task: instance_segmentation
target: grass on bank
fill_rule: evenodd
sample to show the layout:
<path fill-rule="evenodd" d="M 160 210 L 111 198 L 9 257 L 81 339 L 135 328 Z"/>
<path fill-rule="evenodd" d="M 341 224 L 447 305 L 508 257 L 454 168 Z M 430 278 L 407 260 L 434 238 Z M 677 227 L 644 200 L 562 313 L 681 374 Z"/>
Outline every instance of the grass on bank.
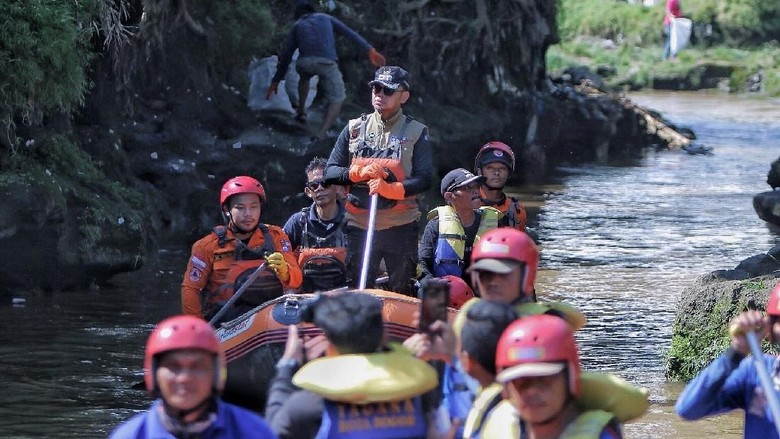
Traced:
<path fill-rule="evenodd" d="M 617 0 L 559 0 L 557 17 L 561 42 L 550 47 L 547 56 L 547 71 L 554 75 L 573 65 L 589 66 L 593 70 L 599 66 L 612 66 L 617 74 L 607 79 L 607 85 L 626 88 L 652 87 L 654 78 L 684 77 L 703 64 L 727 66 L 731 71 L 727 86 L 731 92 L 745 92 L 750 84 L 749 79 L 757 74 L 761 75 L 761 95 L 779 97 L 780 93 L 780 43 L 772 39 L 780 29 L 780 8 L 770 6 L 758 0 L 728 0 L 715 5 L 708 1 L 696 0 L 681 0 L 683 15 L 693 19 L 696 42 L 682 50 L 675 61 L 662 61 L 662 53 L 665 40 L 663 29 L 664 0 L 657 0 L 656 5 L 648 7 Z M 708 36 L 702 35 L 705 25 L 712 31 Z M 749 33 L 744 26 L 751 26 Z"/>

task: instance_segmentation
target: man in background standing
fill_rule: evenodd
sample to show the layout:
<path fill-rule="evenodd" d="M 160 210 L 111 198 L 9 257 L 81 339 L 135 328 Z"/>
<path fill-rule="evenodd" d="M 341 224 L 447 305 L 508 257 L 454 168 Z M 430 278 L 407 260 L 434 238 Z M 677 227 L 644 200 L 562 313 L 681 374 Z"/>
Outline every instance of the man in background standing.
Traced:
<path fill-rule="evenodd" d="M 289 32 L 279 59 L 276 72 L 267 91 L 267 99 L 277 92 L 279 83 L 285 75 L 295 50 L 299 50 L 299 57 L 296 62 L 296 69 L 300 76 L 298 87 L 299 98 L 295 119 L 301 122 L 306 121 L 306 110 L 305 105 L 309 90 L 309 80 L 314 76 L 318 76 L 328 105 L 322 124 L 314 137 L 310 140 L 315 141 L 325 138 L 328 130 L 332 126 L 339 114 L 343 102 L 346 98 L 344 81 L 338 66 L 334 31 L 350 39 L 365 49 L 371 63 L 376 67 L 385 65 L 385 57 L 377 51 L 360 35 L 337 19 L 325 13 L 316 13 L 310 0 L 299 0 L 296 5 L 295 14 L 295 22 Z"/>
<path fill-rule="evenodd" d="M 679 0 L 667 0 L 665 5 L 664 28 L 664 32 L 666 36 L 666 41 L 662 59 L 667 59 L 673 57 L 671 51 L 671 30 L 672 20 L 681 16 L 681 13 Z"/>

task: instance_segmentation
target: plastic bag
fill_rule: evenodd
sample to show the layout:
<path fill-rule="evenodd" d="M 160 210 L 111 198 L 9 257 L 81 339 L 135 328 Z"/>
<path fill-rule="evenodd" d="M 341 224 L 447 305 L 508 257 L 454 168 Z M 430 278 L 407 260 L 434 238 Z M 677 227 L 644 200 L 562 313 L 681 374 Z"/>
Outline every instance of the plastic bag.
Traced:
<path fill-rule="evenodd" d="M 280 82 L 277 93 L 266 99 L 266 94 L 276 70 L 279 58 L 275 55 L 260 59 L 254 58 L 249 65 L 247 73 L 250 81 L 250 85 L 247 100 L 248 107 L 253 110 L 294 112 L 293 103 L 298 104 L 297 88 L 299 76 L 295 69 L 296 52 L 286 74 L 285 79 Z M 316 95 L 317 76 L 310 79 L 310 88 L 306 103 L 306 108 L 310 106 Z"/>
<path fill-rule="evenodd" d="M 687 18 L 679 17 L 681 18 L 675 18 L 671 20 L 670 31 L 670 51 L 672 56 L 674 56 L 688 44 L 690 39 L 692 25 L 692 21 Z"/>

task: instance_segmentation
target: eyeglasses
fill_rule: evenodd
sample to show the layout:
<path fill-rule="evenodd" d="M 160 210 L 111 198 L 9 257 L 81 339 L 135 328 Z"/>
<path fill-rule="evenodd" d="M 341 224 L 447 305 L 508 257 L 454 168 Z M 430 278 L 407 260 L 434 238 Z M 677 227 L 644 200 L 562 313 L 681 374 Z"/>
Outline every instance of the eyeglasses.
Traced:
<path fill-rule="evenodd" d="M 393 95 L 398 91 L 406 91 L 399 88 L 394 89 L 383 86 L 381 85 L 375 84 L 371 86 L 371 89 L 373 93 L 378 95 L 381 93 L 388 97 Z"/>
<path fill-rule="evenodd" d="M 317 189 L 317 188 L 321 186 L 326 189 L 330 187 L 331 185 L 332 184 L 323 183 L 325 182 L 321 179 L 317 179 L 309 182 L 307 182 L 305 187 L 313 191 Z"/>

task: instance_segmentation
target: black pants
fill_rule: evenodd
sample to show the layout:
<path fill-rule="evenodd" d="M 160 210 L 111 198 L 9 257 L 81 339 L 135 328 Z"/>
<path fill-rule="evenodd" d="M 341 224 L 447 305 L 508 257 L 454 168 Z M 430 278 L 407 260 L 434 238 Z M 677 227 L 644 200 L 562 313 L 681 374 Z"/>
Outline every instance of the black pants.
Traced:
<path fill-rule="evenodd" d="M 418 258 L 417 253 L 418 223 L 415 222 L 374 232 L 367 274 L 366 288 L 374 288 L 380 263 L 383 259 L 388 272 L 390 289 L 395 292 L 415 297 L 412 286 L 416 274 Z M 348 241 L 347 268 L 350 276 L 349 285 L 354 288 L 359 284 L 365 246 L 366 230 L 351 226 L 347 226 L 346 230 Z"/>

